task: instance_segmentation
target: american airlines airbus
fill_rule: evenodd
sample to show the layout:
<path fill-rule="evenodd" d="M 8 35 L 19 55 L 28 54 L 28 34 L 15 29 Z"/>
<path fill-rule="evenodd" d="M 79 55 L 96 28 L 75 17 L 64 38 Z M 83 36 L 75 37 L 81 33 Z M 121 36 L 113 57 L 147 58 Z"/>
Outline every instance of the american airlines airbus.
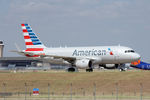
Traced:
<path fill-rule="evenodd" d="M 56 48 L 49 48 L 45 47 L 38 37 L 36 35 L 28 24 L 21 24 L 22 29 L 24 37 L 26 48 L 26 50 L 16 51 L 20 54 L 22 54 L 26 56 L 27 57 L 39 58 L 44 59 L 61 59 L 65 62 L 69 63 L 72 66 L 68 69 L 71 70 L 72 70 L 75 68 L 79 68 L 86 69 L 86 71 L 93 71 L 93 66 L 96 65 L 104 66 L 106 68 L 111 66 L 109 65 L 114 65 L 110 67 L 114 67 L 117 68 L 123 64 L 132 62 L 137 61 L 140 59 L 140 55 L 137 53 L 132 49 L 128 47 L 120 46 L 102 46 L 84 47 L 74 47 Z M 124 68 L 120 67 L 121 70 L 124 70 L 122 69 Z"/>

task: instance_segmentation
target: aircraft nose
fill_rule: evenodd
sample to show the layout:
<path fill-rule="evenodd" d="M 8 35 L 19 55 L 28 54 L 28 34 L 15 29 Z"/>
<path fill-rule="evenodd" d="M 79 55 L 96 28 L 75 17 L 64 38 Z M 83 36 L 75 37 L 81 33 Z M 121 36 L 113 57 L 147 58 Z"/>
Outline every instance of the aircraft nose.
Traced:
<path fill-rule="evenodd" d="M 141 57 L 137 52 L 134 56 L 135 61 L 136 60 L 139 60 Z"/>

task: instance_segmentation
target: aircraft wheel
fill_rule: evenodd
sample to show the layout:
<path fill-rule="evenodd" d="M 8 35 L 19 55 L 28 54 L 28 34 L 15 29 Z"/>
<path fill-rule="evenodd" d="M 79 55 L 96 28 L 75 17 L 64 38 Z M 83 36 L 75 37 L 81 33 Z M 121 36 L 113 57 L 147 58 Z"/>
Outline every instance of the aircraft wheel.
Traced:
<path fill-rule="evenodd" d="M 126 71 L 124 69 L 120 68 L 119 71 L 121 72 Z"/>
<path fill-rule="evenodd" d="M 90 69 L 86 69 L 86 72 L 93 72 L 93 69 L 91 67 Z"/>

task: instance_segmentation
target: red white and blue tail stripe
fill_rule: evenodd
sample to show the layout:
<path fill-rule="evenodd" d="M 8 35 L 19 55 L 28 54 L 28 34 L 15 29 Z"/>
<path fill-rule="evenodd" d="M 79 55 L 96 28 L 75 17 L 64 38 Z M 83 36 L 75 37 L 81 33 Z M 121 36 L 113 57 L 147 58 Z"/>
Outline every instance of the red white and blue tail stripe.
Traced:
<path fill-rule="evenodd" d="M 45 48 L 45 47 L 40 40 L 32 30 L 32 28 L 27 24 L 21 24 L 22 29 L 24 37 L 25 43 L 27 50 L 28 51 L 34 51 L 32 50 L 39 51 L 43 49 L 41 48 Z"/>
<path fill-rule="evenodd" d="M 39 54 L 43 54 L 44 50 L 44 48 L 46 48 L 42 43 L 40 40 L 32 30 L 32 28 L 27 24 L 21 24 L 22 30 L 24 37 L 26 48 L 25 52 L 30 52 L 31 53 L 32 52 L 33 53 L 34 51 L 35 55 L 27 54 L 29 53 L 25 54 L 25 56 L 30 57 L 39 57 Z"/>

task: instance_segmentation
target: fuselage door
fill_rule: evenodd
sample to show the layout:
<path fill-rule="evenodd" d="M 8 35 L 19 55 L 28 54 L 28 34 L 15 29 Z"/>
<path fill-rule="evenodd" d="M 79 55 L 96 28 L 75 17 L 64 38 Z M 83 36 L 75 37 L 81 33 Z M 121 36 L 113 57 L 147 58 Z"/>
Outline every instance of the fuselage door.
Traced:
<path fill-rule="evenodd" d="M 116 63 L 120 63 L 120 56 L 118 51 L 116 49 L 115 52 L 114 56 L 116 56 L 114 58 L 116 59 L 114 59 Z"/>

